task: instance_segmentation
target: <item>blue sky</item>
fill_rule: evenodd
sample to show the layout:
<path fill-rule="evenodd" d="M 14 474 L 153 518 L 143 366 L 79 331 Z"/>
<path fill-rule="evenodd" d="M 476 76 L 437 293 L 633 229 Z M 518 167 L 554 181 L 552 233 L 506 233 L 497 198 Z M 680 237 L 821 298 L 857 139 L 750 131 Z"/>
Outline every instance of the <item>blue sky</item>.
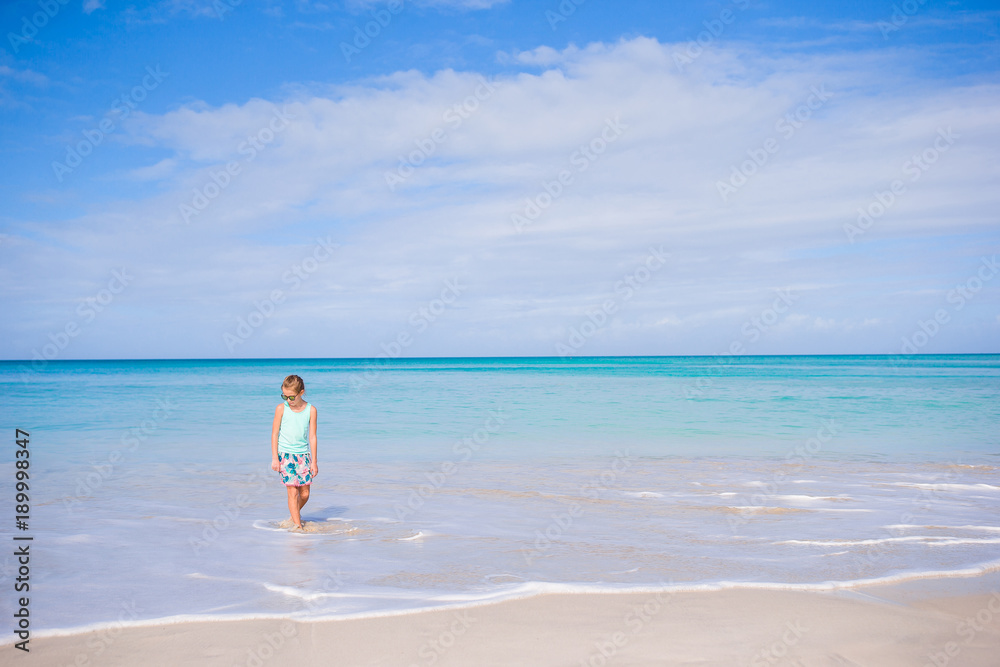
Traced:
<path fill-rule="evenodd" d="M 0 111 L 2 115 L 0 257 L 4 285 L 1 359 L 312 357 L 660 354 L 892 354 L 1000 351 L 1000 271 L 994 261 L 1000 245 L 1000 82 L 997 77 L 1000 12 L 993 3 L 919 1 L 815 4 L 795 2 L 408 1 L 178 0 L 132 3 L 92 0 L 9 2 L 1 8 Z"/>

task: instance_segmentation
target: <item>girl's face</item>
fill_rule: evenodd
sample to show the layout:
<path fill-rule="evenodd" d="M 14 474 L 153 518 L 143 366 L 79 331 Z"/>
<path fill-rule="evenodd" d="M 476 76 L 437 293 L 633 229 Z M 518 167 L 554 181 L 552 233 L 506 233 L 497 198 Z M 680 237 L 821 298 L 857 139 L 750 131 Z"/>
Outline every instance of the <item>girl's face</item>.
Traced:
<path fill-rule="evenodd" d="M 281 391 L 283 400 L 285 400 L 291 405 L 297 405 L 299 402 L 304 391 L 297 392 L 292 388 L 282 386 Z"/>

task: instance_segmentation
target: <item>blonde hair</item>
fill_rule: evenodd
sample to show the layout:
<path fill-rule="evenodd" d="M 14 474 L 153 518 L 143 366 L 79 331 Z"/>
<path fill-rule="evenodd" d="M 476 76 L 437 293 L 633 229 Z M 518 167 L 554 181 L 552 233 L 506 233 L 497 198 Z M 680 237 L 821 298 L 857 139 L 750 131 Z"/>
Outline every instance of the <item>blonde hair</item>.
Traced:
<path fill-rule="evenodd" d="M 294 390 L 295 394 L 305 391 L 305 386 L 304 382 L 300 376 L 292 374 L 285 378 L 282 384 L 283 387 L 289 388 Z"/>

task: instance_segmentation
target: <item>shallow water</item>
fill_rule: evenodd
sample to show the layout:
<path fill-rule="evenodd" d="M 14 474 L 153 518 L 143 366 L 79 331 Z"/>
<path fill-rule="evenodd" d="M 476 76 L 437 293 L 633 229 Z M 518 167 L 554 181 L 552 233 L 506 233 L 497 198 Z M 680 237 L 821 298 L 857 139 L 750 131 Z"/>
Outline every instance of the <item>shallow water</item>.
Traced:
<path fill-rule="evenodd" d="M 364 361 L 63 362 L 24 377 L 16 363 L 0 364 L 7 414 L 31 435 L 33 628 L 43 630 L 178 616 L 246 616 L 270 614 L 316 617 L 368 614 L 522 595 L 545 590 L 756 585 L 823 588 L 896 578 L 939 577 L 995 569 L 1000 565 L 1000 450 L 994 430 L 1000 419 L 1000 356 L 963 355 L 906 359 L 904 364 L 877 357 L 768 357 L 722 366 L 713 359 L 409 360 L 371 370 Z M 289 532 L 284 488 L 270 469 L 270 422 L 282 378 L 293 371 L 303 376 L 320 416 L 319 473 L 304 511 L 305 533 Z M 0 586 L 12 584 L 14 557 L 0 561 Z M 13 495 L 12 465 L 1 491 Z"/>

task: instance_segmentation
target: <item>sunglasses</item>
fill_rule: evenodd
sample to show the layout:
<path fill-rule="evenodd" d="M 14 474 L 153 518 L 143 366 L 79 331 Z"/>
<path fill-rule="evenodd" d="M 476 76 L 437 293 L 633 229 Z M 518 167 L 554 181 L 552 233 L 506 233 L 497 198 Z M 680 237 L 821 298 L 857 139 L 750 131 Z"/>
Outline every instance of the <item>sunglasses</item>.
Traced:
<path fill-rule="evenodd" d="M 281 394 L 281 398 L 284 400 L 291 400 L 295 398 L 297 396 L 295 395 L 291 395 L 287 396 L 283 394 Z"/>

